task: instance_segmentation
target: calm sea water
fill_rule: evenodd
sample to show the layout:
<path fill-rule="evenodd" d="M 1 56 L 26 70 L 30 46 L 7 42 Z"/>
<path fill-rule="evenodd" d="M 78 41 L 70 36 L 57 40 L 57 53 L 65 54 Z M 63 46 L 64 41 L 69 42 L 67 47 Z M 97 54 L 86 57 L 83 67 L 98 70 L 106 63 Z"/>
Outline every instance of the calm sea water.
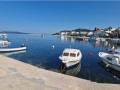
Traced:
<path fill-rule="evenodd" d="M 111 44 L 108 42 L 100 42 L 102 43 L 96 42 L 88 42 L 76 40 L 75 38 L 66 37 L 62 36 L 63 37 L 58 36 L 46 35 L 43 37 L 40 35 L 36 35 L 14 34 L 10 34 L 9 33 L 8 38 L 12 43 L 12 45 L 8 47 L 20 47 L 23 42 L 27 47 L 27 50 L 25 51 L 13 53 L 5 53 L 3 54 L 13 58 L 14 58 L 26 63 L 31 64 L 38 67 L 39 68 L 43 68 L 49 70 L 50 70 L 61 73 L 61 62 L 59 59 L 59 57 L 62 53 L 65 48 L 69 48 L 70 46 L 73 48 L 82 50 L 81 51 L 83 56 L 81 62 L 74 66 L 68 69 L 66 69 L 62 72 L 65 74 L 66 74 L 89 80 L 94 82 L 107 83 L 115 83 L 120 84 L 120 79 L 117 78 L 113 73 L 109 72 L 108 72 L 102 67 L 98 64 L 98 63 L 102 61 L 100 57 L 99 59 L 98 53 L 102 51 L 105 52 L 106 52 L 106 47 L 111 47 Z M 55 48 L 51 48 L 54 44 Z M 89 57 L 89 53 L 92 53 L 91 57 L 90 55 Z M 32 39 L 32 43 L 30 42 Z M 118 47 L 120 46 L 118 45 L 117 45 Z"/>

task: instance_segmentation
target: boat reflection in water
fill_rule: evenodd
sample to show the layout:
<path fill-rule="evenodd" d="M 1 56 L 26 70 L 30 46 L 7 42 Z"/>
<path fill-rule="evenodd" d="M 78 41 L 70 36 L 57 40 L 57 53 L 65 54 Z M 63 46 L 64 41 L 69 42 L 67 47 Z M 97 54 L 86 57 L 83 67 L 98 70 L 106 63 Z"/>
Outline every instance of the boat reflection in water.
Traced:
<path fill-rule="evenodd" d="M 11 52 L 7 52 L 1 53 L 0 54 L 7 56 L 14 55 L 12 54 L 17 54 L 26 53 L 26 50 L 24 50 L 22 51 Z"/>
<path fill-rule="evenodd" d="M 61 64 L 61 68 L 59 69 L 61 69 L 61 73 L 73 76 L 77 76 L 81 70 L 81 62 L 79 62 L 79 63 L 75 65 L 68 68 L 67 67 L 66 69 L 64 64 Z"/>
<path fill-rule="evenodd" d="M 99 65 L 105 69 L 105 71 L 106 71 L 112 74 L 115 78 L 120 79 L 120 71 L 118 71 L 110 67 L 106 67 L 106 64 L 102 61 L 101 61 L 97 63 L 99 64 Z"/>

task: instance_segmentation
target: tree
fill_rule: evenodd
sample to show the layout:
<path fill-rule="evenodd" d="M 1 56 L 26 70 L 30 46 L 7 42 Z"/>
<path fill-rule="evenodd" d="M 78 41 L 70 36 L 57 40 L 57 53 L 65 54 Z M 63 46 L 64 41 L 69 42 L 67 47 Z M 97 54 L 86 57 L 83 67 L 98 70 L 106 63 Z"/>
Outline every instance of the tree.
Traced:
<path fill-rule="evenodd" d="M 110 30 L 113 28 L 111 26 L 107 28 Z"/>

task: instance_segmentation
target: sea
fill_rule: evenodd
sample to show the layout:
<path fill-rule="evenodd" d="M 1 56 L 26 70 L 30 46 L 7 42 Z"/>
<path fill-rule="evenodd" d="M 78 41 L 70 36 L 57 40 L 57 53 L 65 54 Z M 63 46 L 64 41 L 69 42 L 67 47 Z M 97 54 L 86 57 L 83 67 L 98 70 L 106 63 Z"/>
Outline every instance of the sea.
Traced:
<path fill-rule="evenodd" d="M 0 53 L 1 54 L 6 56 L 12 58 L 16 59 L 25 63 L 33 65 L 41 69 L 44 69 L 59 73 L 66 74 L 71 76 L 88 80 L 92 82 L 104 83 L 119 84 L 120 84 L 120 72 L 118 72 L 115 70 L 107 70 L 104 66 L 104 64 L 102 60 L 98 55 L 99 52 L 107 52 L 107 48 L 109 48 L 113 46 L 113 45 L 119 48 L 120 46 L 120 45 L 116 43 L 114 44 L 111 42 L 107 41 L 95 42 L 91 42 L 78 40 L 74 37 L 61 36 L 45 35 L 46 34 L 42 35 L 22 34 L 8 34 L 8 35 L 7 39 L 13 43 L 9 46 L 7 47 L 0 47 L 3 48 L 16 48 L 21 47 L 22 44 L 26 44 L 24 45 L 27 46 L 27 50 L 15 52 Z M 68 68 L 64 68 L 64 66 L 59 58 L 65 48 L 72 48 L 81 50 L 82 56 L 81 62 L 73 66 Z M 91 55 L 89 54 L 90 52 L 91 54 Z M 54 49 L 53 47 L 54 45 Z"/>

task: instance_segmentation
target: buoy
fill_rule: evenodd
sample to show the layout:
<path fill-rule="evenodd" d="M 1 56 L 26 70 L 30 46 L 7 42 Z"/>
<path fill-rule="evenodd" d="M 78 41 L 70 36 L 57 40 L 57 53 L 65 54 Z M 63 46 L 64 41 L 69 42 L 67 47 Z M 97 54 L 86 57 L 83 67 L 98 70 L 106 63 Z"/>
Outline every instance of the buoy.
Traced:
<path fill-rule="evenodd" d="M 53 44 L 52 48 L 56 47 L 54 46 Z"/>
<path fill-rule="evenodd" d="M 93 53 L 89 53 L 89 56 L 93 55 L 91 54 Z"/>
<path fill-rule="evenodd" d="M 32 43 L 32 39 L 30 42 Z"/>

